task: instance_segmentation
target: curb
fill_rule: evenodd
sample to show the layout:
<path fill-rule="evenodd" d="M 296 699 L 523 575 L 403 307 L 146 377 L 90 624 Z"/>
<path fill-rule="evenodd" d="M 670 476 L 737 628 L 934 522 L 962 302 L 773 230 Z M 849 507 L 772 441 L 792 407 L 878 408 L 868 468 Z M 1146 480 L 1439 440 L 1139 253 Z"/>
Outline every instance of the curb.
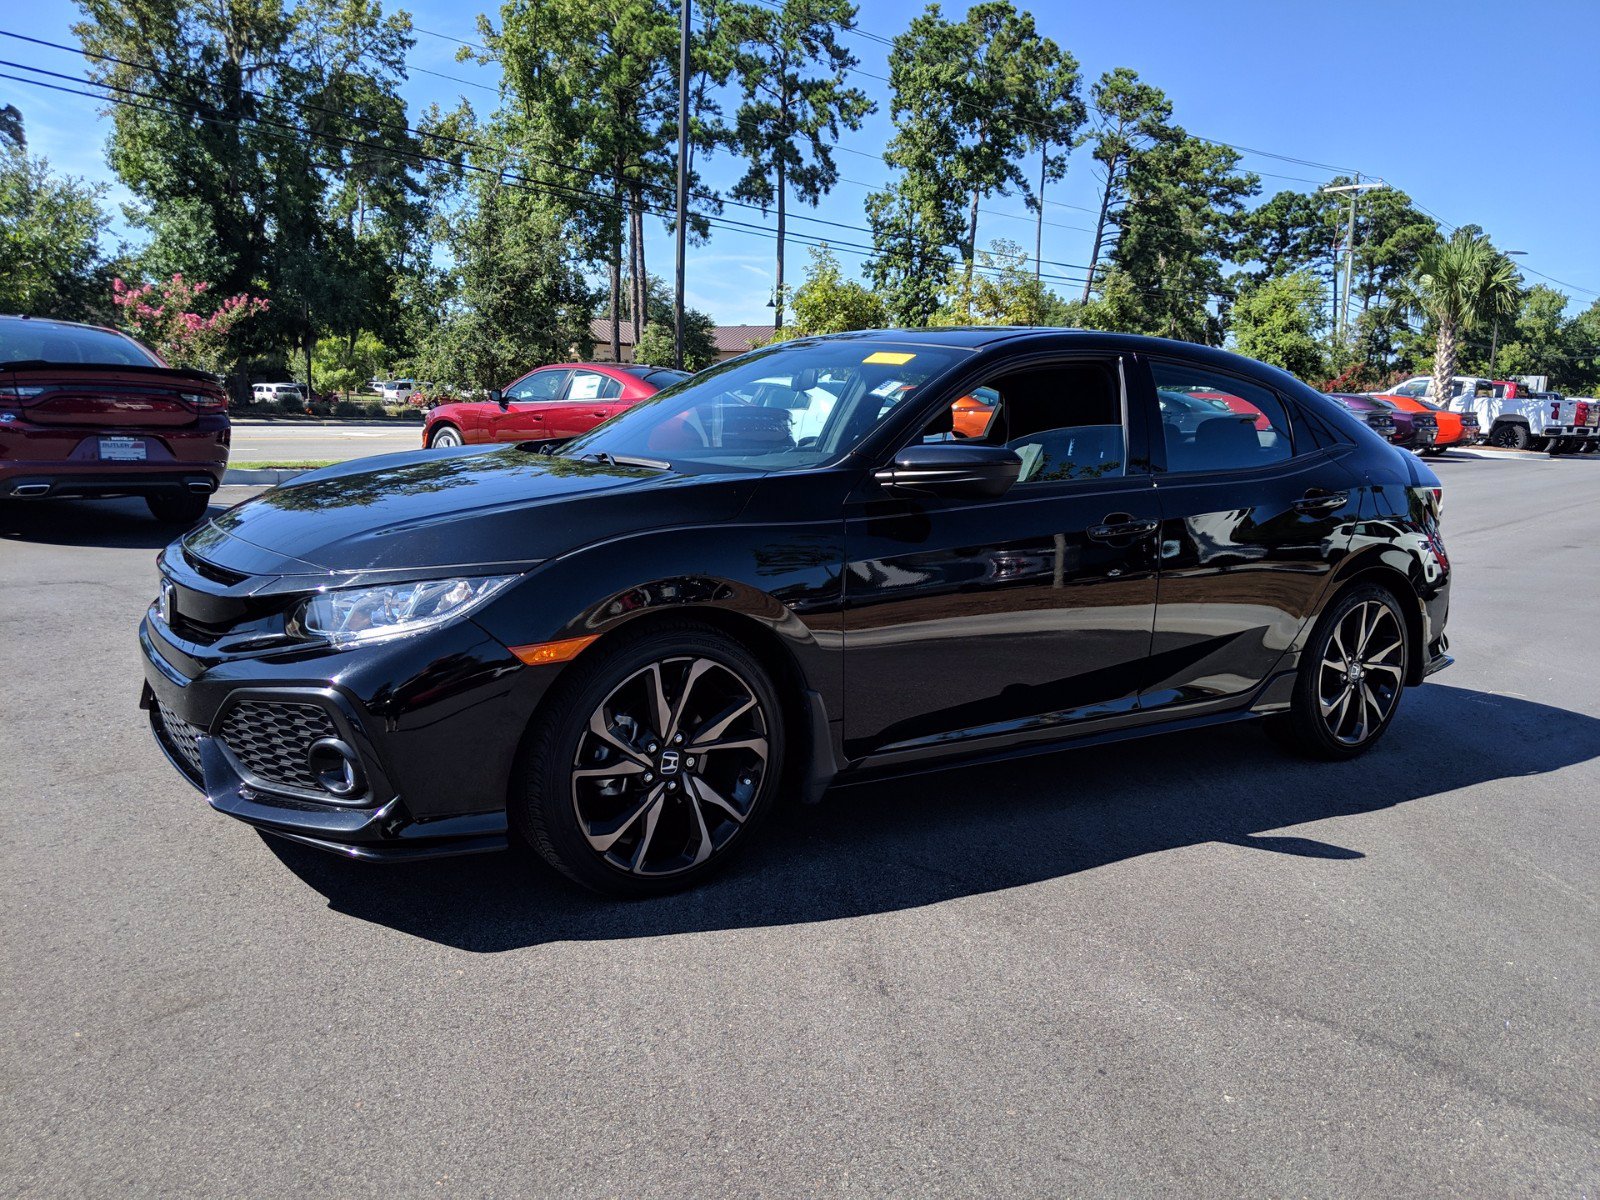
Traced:
<path fill-rule="evenodd" d="M 268 468 L 251 469 L 230 467 L 224 472 L 222 485 L 241 485 L 280 484 L 308 472 L 304 470 L 294 469 Z"/>

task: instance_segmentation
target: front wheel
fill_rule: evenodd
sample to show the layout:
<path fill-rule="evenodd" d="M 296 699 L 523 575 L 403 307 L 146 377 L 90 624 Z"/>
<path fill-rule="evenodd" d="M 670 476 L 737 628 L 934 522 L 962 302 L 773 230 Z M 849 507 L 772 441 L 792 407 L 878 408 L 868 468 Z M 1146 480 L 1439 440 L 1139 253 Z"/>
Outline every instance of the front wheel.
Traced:
<path fill-rule="evenodd" d="M 778 798 L 784 757 L 784 730 L 778 697 L 763 666 L 743 646 L 709 629 L 685 624 L 629 639 L 577 659 L 523 750 L 509 806 L 510 825 L 553 867 L 589 889 L 620 897 L 645 897 L 693 886 L 723 867 L 744 846 Z"/>
<path fill-rule="evenodd" d="M 147 506 L 153 518 L 163 523 L 188 527 L 198 523 L 205 515 L 210 505 L 210 495 L 204 494 L 172 491 L 151 493 L 145 497 Z"/>
<path fill-rule="evenodd" d="M 1361 585 L 1346 593 L 1320 620 L 1303 654 L 1290 711 L 1272 718 L 1270 729 L 1287 746 L 1306 757 L 1327 760 L 1353 759 L 1371 748 L 1383 734 L 1398 708 L 1411 650 L 1405 619 L 1393 594 L 1376 585 Z"/>
<path fill-rule="evenodd" d="M 430 442 L 430 447 L 437 448 L 449 448 L 462 446 L 463 442 L 461 434 L 451 426 L 443 426 L 432 435 Z"/>

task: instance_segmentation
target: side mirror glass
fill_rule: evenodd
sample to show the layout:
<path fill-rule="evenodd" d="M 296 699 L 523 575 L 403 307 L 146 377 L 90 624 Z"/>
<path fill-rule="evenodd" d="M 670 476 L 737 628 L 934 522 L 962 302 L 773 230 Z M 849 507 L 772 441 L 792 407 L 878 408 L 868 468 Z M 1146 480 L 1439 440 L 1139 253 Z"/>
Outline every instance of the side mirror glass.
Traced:
<path fill-rule="evenodd" d="M 509 408 L 509 403 L 500 389 L 496 388 L 492 388 L 488 390 L 488 397 L 490 401 L 496 404 L 503 409 Z"/>
<path fill-rule="evenodd" d="M 875 471 L 875 479 L 891 492 L 984 500 L 1001 496 L 1017 481 L 1023 462 L 1016 452 L 1002 447 L 953 443 L 908 445 L 897 454 L 893 464 Z"/>

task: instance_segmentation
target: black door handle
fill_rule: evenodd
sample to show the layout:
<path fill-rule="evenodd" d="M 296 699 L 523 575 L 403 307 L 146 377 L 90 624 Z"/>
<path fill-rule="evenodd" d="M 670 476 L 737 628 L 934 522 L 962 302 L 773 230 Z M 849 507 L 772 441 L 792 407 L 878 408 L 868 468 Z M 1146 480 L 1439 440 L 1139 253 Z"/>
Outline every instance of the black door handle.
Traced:
<path fill-rule="evenodd" d="M 1345 506 L 1349 500 L 1349 492 L 1336 492 L 1312 487 L 1300 499 L 1293 502 L 1292 507 L 1297 511 L 1303 513 L 1318 513 L 1330 511 Z"/>
<path fill-rule="evenodd" d="M 1112 541 L 1120 539 L 1140 537 L 1153 532 L 1158 528 L 1158 521 L 1151 519 L 1128 519 L 1117 521 L 1110 521 L 1088 527 L 1086 533 L 1089 538 L 1099 541 Z"/>

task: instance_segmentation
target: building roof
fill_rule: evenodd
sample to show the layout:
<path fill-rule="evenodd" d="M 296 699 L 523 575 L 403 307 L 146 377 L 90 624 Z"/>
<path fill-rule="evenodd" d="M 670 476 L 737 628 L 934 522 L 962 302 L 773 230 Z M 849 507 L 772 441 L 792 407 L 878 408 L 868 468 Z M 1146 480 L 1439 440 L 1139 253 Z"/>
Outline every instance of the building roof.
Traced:
<path fill-rule="evenodd" d="M 775 326 L 768 325 L 721 325 L 713 327 L 713 339 L 716 350 L 720 353 L 741 353 L 750 349 L 756 344 L 763 343 L 773 336 Z M 610 345 L 611 336 L 610 317 L 598 317 L 591 320 L 591 335 L 597 347 Z M 621 322 L 620 335 L 620 345 L 630 347 L 634 345 L 631 320 L 625 319 Z"/>
<path fill-rule="evenodd" d="M 728 352 L 742 353 L 771 339 L 776 329 L 772 324 L 764 325 L 720 325 L 713 328 L 713 336 L 715 347 L 719 353 Z"/>

